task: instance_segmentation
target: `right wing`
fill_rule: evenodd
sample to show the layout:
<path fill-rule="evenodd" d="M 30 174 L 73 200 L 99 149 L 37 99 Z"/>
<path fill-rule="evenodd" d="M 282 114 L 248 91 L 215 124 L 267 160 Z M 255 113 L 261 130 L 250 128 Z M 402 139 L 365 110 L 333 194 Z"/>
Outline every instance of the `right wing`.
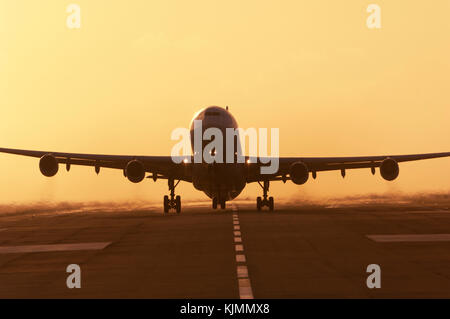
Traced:
<path fill-rule="evenodd" d="M 190 157 L 178 157 L 179 165 L 174 161 L 171 156 L 146 156 L 124 155 L 109 155 L 93 154 L 67 153 L 48 151 L 41 151 L 27 150 L 4 148 L 0 148 L 0 153 L 5 153 L 26 156 L 30 157 L 41 158 L 46 155 L 49 155 L 56 159 L 57 163 L 65 164 L 68 171 L 71 165 L 78 165 L 95 167 L 97 172 L 103 167 L 123 170 L 125 176 L 125 169 L 130 161 L 136 160 L 143 164 L 144 171 L 153 174 L 147 177 L 159 178 L 171 178 L 191 182 L 192 180 L 190 165 L 182 160 L 189 159 L 190 163 Z"/>

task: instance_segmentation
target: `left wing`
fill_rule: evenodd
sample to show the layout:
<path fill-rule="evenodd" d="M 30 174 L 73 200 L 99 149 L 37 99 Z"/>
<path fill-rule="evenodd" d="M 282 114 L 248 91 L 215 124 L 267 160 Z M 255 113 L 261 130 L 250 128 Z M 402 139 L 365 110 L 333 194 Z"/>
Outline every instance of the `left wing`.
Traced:
<path fill-rule="evenodd" d="M 145 173 L 153 173 L 148 177 L 159 178 L 171 178 L 190 182 L 192 180 L 190 164 L 184 162 L 185 157 L 178 157 L 179 164 L 172 160 L 172 156 L 145 156 L 123 155 L 108 155 L 92 154 L 66 153 L 47 151 L 22 150 L 18 149 L 0 148 L 0 152 L 18 155 L 40 158 L 40 168 L 42 173 L 47 176 L 53 176 L 58 170 L 58 164 L 66 164 L 66 169 L 69 170 L 71 165 L 79 165 L 95 167 L 97 174 L 102 167 L 123 170 L 125 176 L 129 178 L 132 182 L 136 182 L 140 181 L 145 177 Z"/>
<path fill-rule="evenodd" d="M 279 157 L 279 169 L 277 173 L 270 175 L 261 174 L 259 168 L 262 164 L 249 164 L 252 168 L 249 168 L 248 182 L 253 182 L 267 180 L 286 180 L 290 179 L 299 184 L 303 184 L 308 178 L 309 172 L 316 178 L 316 173 L 320 171 L 341 170 L 341 174 L 345 176 L 345 169 L 367 168 L 371 169 L 372 173 L 375 173 L 375 168 L 380 167 L 380 171 L 383 177 L 388 180 L 393 180 L 398 176 L 399 170 L 397 163 L 402 162 L 437 158 L 450 156 L 450 152 L 444 152 L 440 153 L 433 153 L 405 155 L 364 156 L 360 157 Z"/>

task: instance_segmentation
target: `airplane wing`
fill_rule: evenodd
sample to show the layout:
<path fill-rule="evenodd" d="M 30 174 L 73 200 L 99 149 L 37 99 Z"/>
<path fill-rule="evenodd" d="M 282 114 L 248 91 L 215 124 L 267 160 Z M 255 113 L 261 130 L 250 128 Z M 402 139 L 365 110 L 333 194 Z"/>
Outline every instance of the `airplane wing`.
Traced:
<path fill-rule="evenodd" d="M 345 176 L 345 169 L 368 168 L 375 174 L 375 168 L 380 168 L 381 175 L 388 180 L 396 179 L 398 172 L 398 162 L 412 161 L 450 156 L 450 152 L 437 153 L 401 155 L 366 156 L 360 157 L 279 157 L 279 170 L 274 174 L 261 174 L 260 169 L 264 164 L 256 163 L 248 164 L 247 182 L 286 180 L 292 180 L 299 185 L 307 180 L 310 172 L 315 177 L 318 171 L 340 170 L 342 175 Z M 183 160 L 187 157 L 179 157 L 177 161 L 173 161 L 171 156 L 146 156 L 124 155 L 111 155 L 68 153 L 0 148 L 0 152 L 18 155 L 41 158 L 42 163 L 45 156 L 48 165 L 65 164 L 68 171 L 72 165 L 94 166 L 97 174 L 102 167 L 123 170 L 125 177 L 127 165 L 134 161 L 139 163 L 129 172 L 135 172 L 136 177 L 146 173 L 153 173 L 147 177 L 160 178 L 169 178 L 192 182 L 191 157 L 185 164 Z M 40 163 L 41 171 L 46 167 Z M 143 179 L 134 178 L 139 181 Z M 131 176 L 127 176 L 132 181 Z"/>
<path fill-rule="evenodd" d="M 170 156 L 141 156 L 119 155 L 84 154 L 76 153 L 66 153 L 47 151 L 40 151 L 0 148 L 0 152 L 31 157 L 41 158 L 40 165 L 41 171 L 49 168 L 49 173 L 52 173 L 50 169 L 54 163 L 53 158 L 59 164 L 66 164 L 66 169 L 69 170 L 71 165 L 79 165 L 95 167 L 97 174 L 102 167 L 108 168 L 119 169 L 123 170 L 126 177 L 126 167 L 130 162 L 134 161 L 134 170 L 132 170 L 135 175 L 140 177 L 147 172 L 153 174 L 147 177 L 160 178 L 171 178 L 190 182 L 192 180 L 190 170 L 189 164 L 183 162 L 184 157 L 179 157 L 179 164 L 175 163 Z M 43 164 L 44 156 L 48 162 Z M 46 176 L 52 176 L 51 174 Z"/>
<path fill-rule="evenodd" d="M 395 179 L 398 174 L 398 163 L 403 162 L 445 157 L 450 156 L 450 152 L 444 152 L 440 153 L 431 153 L 423 154 L 401 155 L 367 156 L 355 157 L 279 157 L 279 169 L 277 173 L 270 175 L 261 174 L 259 168 L 263 164 L 254 164 L 252 168 L 249 168 L 248 182 L 253 182 L 267 180 L 292 180 L 292 175 L 310 173 L 315 177 L 317 172 L 321 171 L 340 170 L 342 175 L 345 176 L 345 170 L 349 169 L 364 168 L 370 168 L 374 175 L 375 169 L 379 167 L 383 177 L 389 180 Z M 296 181 L 307 180 L 307 176 L 303 176 L 303 178 Z M 384 177 L 394 177 L 392 179 Z"/>

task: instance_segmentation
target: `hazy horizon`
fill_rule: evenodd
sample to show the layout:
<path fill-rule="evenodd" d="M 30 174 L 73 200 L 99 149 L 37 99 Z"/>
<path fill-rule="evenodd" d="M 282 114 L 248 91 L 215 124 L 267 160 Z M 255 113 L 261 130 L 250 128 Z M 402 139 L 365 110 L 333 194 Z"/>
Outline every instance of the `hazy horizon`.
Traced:
<path fill-rule="evenodd" d="M 423 207 L 428 209 L 433 208 L 446 210 L 450 210 L 450 192 L 420 193 L 408 193 L 398 192 L 396 193 L 374 194 L 356 194 L 349 196 L 331 196 L 327 197 L 321 196 L 315 196 L 307 198 L 281 198 L 277 199 L 277 207 L 284 209 L 339 208 L 341 207 L 371 210 L 377 208 L 387 209 L 385 208 L 406 209 L 419 208 Z M 130 211 L 130 212 L 143 211 L 150 209 L 157 211 L 161 209 L 159 201 L 142 200 L 136 201 L 119 200 L 117 201 L 61 201 L 57 202 L 47 201 L 25 202 L 13 202 L 0 204 L 0 215 L 7 215 L 25 213 L 63 213 L 76 212 L 80 211 L 89 213 L 90 211 L 101 212 Z M 188 207 L 210 207 L 210 200 L 201 200 L 189 199 L 183 202 L 183 206 Z M 230 202 L 236 204 L 243 210 L 254 206 L 253 198 L 239 198 Z"/>

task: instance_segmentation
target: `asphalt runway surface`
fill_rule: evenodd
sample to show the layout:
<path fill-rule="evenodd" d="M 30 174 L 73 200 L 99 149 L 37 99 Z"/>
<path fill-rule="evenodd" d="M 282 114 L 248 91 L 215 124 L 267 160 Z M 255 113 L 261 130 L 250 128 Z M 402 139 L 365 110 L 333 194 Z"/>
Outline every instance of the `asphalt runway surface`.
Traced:
<path fill-rule="evenodd" d="M 186 204 L 180 216 L 174 213 L 164 216 L 159 206 L 139 209 L 77 208 L 46 209 L 3 212 L 0 216 L 0 298 L 338 298 L 450 298 L 450 209 L 443 206 L 424 207 L 420 205 L 410 207 L 357 205 L 353 207 L 294 207 L 278 204 L 275 212 L 256 212 L 251 203 L 229 203 L 226 210 L 213 210 L 206 205 Z M 81 288 L 68 289 L 66 283 L 69 274 L 66 269 L 69 264 L 78 264 L 81 270 Z M 381 270 L 381 288 L 369 289 L 366 284 L 369 264 L 378 264 Z"/>

